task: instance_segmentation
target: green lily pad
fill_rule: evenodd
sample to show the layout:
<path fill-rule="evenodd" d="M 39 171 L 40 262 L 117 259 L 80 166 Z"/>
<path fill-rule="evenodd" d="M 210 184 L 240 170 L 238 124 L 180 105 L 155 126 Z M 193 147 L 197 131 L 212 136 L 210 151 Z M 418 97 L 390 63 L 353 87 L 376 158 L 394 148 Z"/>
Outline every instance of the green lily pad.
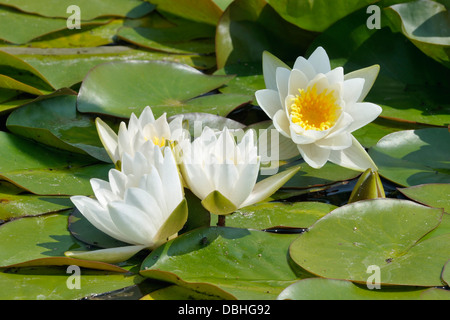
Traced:
<path fill-rule="evenodd" d="M 95 124 L 95 118 L 91 116 L 78 113 L 76 106 L 77 95 L 60 95 L 48 99 L 44 99 L 31 103 L 16 110 L 9 116 L 6 124 L 8 129 L 13 133 L 39 142 L 53 147 L 73 152 L 84 154 L 88 154 L 97 159 L 107 162 L 111 162 L 99 138 Z"/>
<path fill-rule="evenodd" d="M 430 128 L 430 126 L 422 124 L 402 121 L 398 121 L 379 117 L 372 122 L 357 130 L 352 133 L 359 142 L 366 148 L 370 148 L 376 145 L 379 140 L 385 136 L 391 133 L 399 131 L 408 130 L 414 130 L 419 129 Z"/>
<path fill-rule="evenodd" d="M 41 73 L 56 88 L 70 87 L 82 81 L 91 69 L 103 63 L 114 61 L 146 60 L 156 60 L 171 61 L 186 64 L 195 67 L 199 69 L 210 68 L 215 65 L 215 61 L 214 57 L 207 56 L 170 54 L 159 52 L 131 49 L 133 48 L 121 46 L 102 46 L 104 47 L 84 48 L 26 48 L 4 47 L 1 49 L 25 61 Z"/>
<path fill-rule="evenodd" d="M 429 183 L 450 183 L 450 168 L 448 160 L 448 150 L 450 150 L 450 134 L 447 128 L 431 128 L 429 129 L 409 130 L 396 132 L 383 137 L 377 144 L 369 150 L 369 154 L 377 165 L 379 169 L 379 174 L 391 181 L 403 186 L 410 186 Z"/>
<path fill-rule="evenodd" d="M 0 4 L 14 7 L 24 12 L 50 17 L 69 18 L 72 14 L 67 12 L 69 6 L 74 5 L 78 6 L 80 9 L 80 16 L 81 20 L 91 20 L 98 17 L 105 16 L 113 16 L 133 18 L 138 18 L 150 12 L 154 9 L 154 5 L 147 2 L 136 0 L 129 0 L 125 1 L 121 0 L 112 0 L 107 3 L 100 0 L 44 0 L 39 2 L 24 0 L 1 0 Z"/>
<path fill-rule="evenodd" d="M 54 91 L 54 89 L 41 73 L 30 65 L 19 58 L 7 53 L 8 52 L 0 51 L 0 59 L 3 63 L 0 67 L 0 73 L 2 76 L 2 88 L 13 89 L 22 91 L 33 94 L 42 94 Z M 12 79 L 8 81 L 7 77 Z"/>
<path fill-rule="evenodd" d="M 20 82 L 8 76 L 2 75 L 0 75 L 0 88 L 5 89 L 17 91 L 20 91 L 34 95 L 40 95 L 44 94 L 43 92 L 35 88 Z"/>
<path fill-rule="evenodd" d="M 0 115 L 4 115 L 9 113 L 21 106 L 31 102 L 35 99 L 21 99 L 17 97 L 16 98 L 18 99 L 14 99 L 0 103 Z"/>
<path fill-rule="evenodd" d="M 68 197 L 50 196 L 41 196 L 29 194 L 15 194 L 15 192 L 0 192 L 0 220 L 8 220 L 28 216 L 32 216 L 65 210 L 66 210 L 74 206 L 73 205 Z"/>
<path fill-rule="evenodd" d="M 158 11 L 164 15 L 169 14 L 184 19 L 216 26 L 222 13 L 222 9 L 212 0 L 152 0 L 151 3 L 155 5 Z"/>
<path fill-rule="evenodd" d="M 235 0 L 226 9 L 221 18 L 217 29 L 216 44 L 217 68 L 220 69 L 230 64 L 235 64 L 239 62 L 261 62 L 263 50 L 267 50 L 284 61 L 293 61 L 300 53 L 305 51 L 316 35 L 314 32 L 306 31 L 296 27 L 279 16 L 265 0 Z"/>
<path fill-rule="evenodd" d="M 437 208 L 443 208 L 446 213 L 450 213 L 450 184 L 425 184 L 423 185 L 419 185 L 407 188 L 399 188 L 399 191 L 407 197 L 422 204 Z"/>
<path fill-rule="evenodd" d="M 12 89 L 0 88 L 0 103 L 10 100 L 20 94 L 20 92 L 16 90 Z"/>
<path fill-rule="evenodd" d="M 335 22 L 355 11 L 361 8 L 366 8 L 375 1 L 370 0 L 352 0 L 343 2 L 337 1 L 331 2 L 324 0 L 301 0 L 297 1 L 283 0 L 268 0 L 269 4 L 286 20 L 301 28 L 318 32 L 324 31 Z"/>
<path fill-rule="evenodd" d="M 223 87 L 219 89 L 222 93 L 230 93 L 247 95 L 251 97 L 253 105 L 257 105 L 255 97 L 255 93 L 257 90 L 266 89 L 265 85 L 264 78 L 262 74 L 262 65 L 260 62 L 254 63 L 250 63 L 244 62 L 239 64 L 228 65 L 221 69 L 217 70 L 214 74 L 217 75 L 234 75 L 235 77 Z"/>
<path fill-rule="evenodd" d="M 118 30 L 120 28 L 130 20 L 124 19 L 114 19 L 105 24 L 84 26 L 79 29 L 65 29 L 35 38 L 26 44 L 26 48 L 81 48 L 94 47 L 106 45 L 113 43 Z"/>
<path fill-rule="evenodd" d="M 106 114 L 122 117 L 129 117 L 132 112 L 140 114 L 147 105 L 151 106 L 155 116 L 159 116 L 162 112 L 155 112 L 154 107 L 163 106 L 170 106 L 175 109 L 180 105 L 193 98 L 219 87 L 229 81 L 232 77 L 206 75 L 193 68 L 182 64 L 158 61 L 128 61 L 124 62 L 105 63 L 91 70 L 83 81 L 79 92 L 77 104 L 79 111 Z M 165 109 L 169 113 L 169 108 Z"/>
<path fill-rule="evenodd" d="M 364 285 L 360 285 L 349 281 L 318 278 L 309 278 L 298 281 L 284 290 L 278 297 L 279 300 L 421 300 L 425 298 L 424 293 L 431 291 L 438 297 L 445 299 L 450 299 L 450 293 L 443 289 L 397 286 L 393 286 L 383 287 L 379 289 L 369 289 Z"/>
<path fill-rule="evenodd" d="M 135 274 L 125 274 L 100 271 L 85 269 L 80 269 L 80 277 L 79 288 L 69 289 L 68 283 L 72 285 L 76 283 L 74 279 L 72 283 L 70 277 L 76 275 L 73 271 L 67 268 L 61 267 L 56 267 L 36 268 L 31 267 L 27 268 L 13 269 L 6 272 L 0 272 L 0 285 L 3 289 L 0 293 L 0 299 L 5 300 L 76 300 L 88 297 L 92 297 L 103 293 L 128 287 L 143 281 L 143 277 Z"/>
<path fill-rule="evenodd" d="M 214 42 L 215 32 L 215 28 L 211 25 L 178 19 L 176 25 L 161 28 L 157 27 L 123 27 L 117 32 L 117 36 L 121 39 L 140 46 L 151 49 L 165 52 L 186 54 L 193 53 L 209 54 L 215 52 L 215 46 Z"/>
<path fill-rule="evenodd" d="M 374 266 L 379 269 L 379 281 L 381 285 L 441 286 L 440 274 L 443 266 L 448 259 L 448 249 L 450 242 L 450 234 L 445 234 L 418 242 L 421 238 L 439 225 L 443 214 L 442 210 L 426 207 L 408 200 L 390 199 L 375 199 L 356 202 L 337 209 L 318 221 L 306 232 L 301 235 L 292 244 L 290 248 L 290 256 L 300 266 L 310 272 L 321 277 L 354 281 L 360 283 L 366 283 L 373 272 L 370 272 L 369 267 Z"/>
<path fill-rule="evenodd" d="M 107 174 L 113 164 L 101 164 L 93 158 L 74 153 L 69 153 L 61 150 L 44 147 L 29 140 L 4 132 L 0 132 L 0 156 L 3 160 L 0 164 L 0 176 L 5 179 L 35 194 L 48 195 L 91 195 L 92 191 L 89 180 L 95 177 L 107 180 Z"/>
<path fill-rule="evenodd" d="M 23 218 L 8 222 L 0 226 L 0 237 L 2 244 L 2 249 L 0 253 L 0 267 L 15 267 L 46 266 L 77 265 L 81 267 L 111 271 L 116 272 L 126 272 L 126 270 L 115 265 L 93 261 L 88 261 L 69 258 L 64 256 L 64 252 L 76 248 L 82 247 L 82 244 L 78 242 L 72 237 L 67 229 L 67 224 L 68 214 L 66 210 L 66 213 L 42 215 L 34 217 Z"/>
<path fill-rule="evenodd" d="M 265 202 L 252 205 L 239 209 L 226 218 L 226 226 L 231 227 L 236 227 L 260 230 L 273 228 L 286 229 L 287 232 L 292 228 L 307 228 L 324 216 L 337 207 L 330 204 L 315 202 L 307 202 Z M 214 216 L 211 219 L 211 225 L 215 225 L 218 217 Z"/>
<path fill-rule="evenodd" d="M 175 285 L 172 285 L 167 287 L 156 290 L 148 294 L 141 298 L 141 300 L 221 300 L 220 297 L 212 296 L 187 288 Z"/>
<path fill-rule="evenodd" d="M 447 67 L 450 67 L 449 49 L 450 47 L 450 35 L 448 31 L 449 16 L 448 9 L 445 5 L 434 1 L 413 1 L 409 2 L 396 4 L 385 9 L 386 13 L 391 19 L 396 29 L 401 29 L 401 32 L 413 43 L 426 54 Z"/>
<path fill-rule="evenodd" d="M 447 262 L 444 267 L 442 273 L 442 279 L 444 283 L 448 286 L 450 286 L 450 262 Z"/>
<path fill-rule="evenodd" d="M 168 32 L 167 28 L 161 29 L 139 28 L 122 27 L 117 33 L 118 37 L 128 42 L 150 49 L 166 52 L 184 54 L 194 53 L 207 54 L 214 53 L 215 49 L 214 39 L 212 38 L 198 39 L 186 40 L 182 38 L 182 40 L 177 40 L 179 32 Z"/>
<path fill-rule="evenodd" d="M 211 94 L 181 102 L 175 102 L 174 104 L 154 106 L 152 110 L 154 114 L 161 114 L 165 113 L 170 116 L 187 113 L 208 113 L 219 116 L 224 117 L 226 116 L 234 110 L 246 104 L 252 102 L 248 95 L 233 94 Z"/>
<path fill-rule="evenodd" d="M 315 169 L 309 166 L 305 163 L 301 165 L 301 169 L 282 187 L 285 189 L 289 189 L 308 188 L 330 184 L 335 182 L 353 179 L 362 173 L 339 166 L 328 161 L 320 170 Z M 292 162 L 296 164 L 301 163 L 298 161 Z M 291 162 L 288 166 L 292 165 Z"/>
<path fill-rule="evenodd" d="M 288 247 L 296 235 L 282 235 L 236 228 L 220 227 L 210 227 L 197 229 L 184 234 L 154 250 L 143 262 L 141 268 L 141 274 L 146 277 L 170 282 L 203 293 L 219 298 L 232 299 L 273 299 L 287 286 L 295 282 L 298 276 L 289 265 L 287 254 Z"/>
<path fill-rule="evenodd" d="M 24 44 L 38 37 L 60 30 L 67 29 L 67 19 L 70 15 L 66 15 L 67 18 L 51 18 L 35 15 L 27 14 L 8 7 L 1 7 L 0 14 L 0 39 L 16 44 Z M 80 21 L 80 26 L 95 25 L 107 23 L 110 19 L 100 18 L 96 20 L 86 21 Z M 36 3 L 36 5 L 43 6 L 40 4 Z M 31 29 L 30 26 L 34 26 Z"/>

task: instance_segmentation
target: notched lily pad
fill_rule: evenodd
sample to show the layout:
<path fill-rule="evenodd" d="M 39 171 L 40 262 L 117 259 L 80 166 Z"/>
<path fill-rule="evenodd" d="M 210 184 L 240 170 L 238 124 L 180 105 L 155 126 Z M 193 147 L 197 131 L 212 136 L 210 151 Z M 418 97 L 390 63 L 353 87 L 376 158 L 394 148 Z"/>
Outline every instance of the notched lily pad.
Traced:
<path fill-rule="evenodd" d="M 14 133 L 50 146 L 69 151 L 84 154 L 88 154 L 95 158 L 106 162 L 110 162 L 109 158 L 99 138 L 95 125 L 95 118 L 92 116 L 81 114 L 76 110 L 76 95 L 60 95 L 31 103 L 15 111 L 8 117 L 7 124 L 8 129 Z"/>
<path fill-rule="evenodd" d="M 175 63 L 159 61 L 127 61 L 121 62 L 105 63 L 94 68 L 88 73 L 81 86 L 78 97 L 77 104 L 79 111 L 106 114 L 121 117 L 129 117 L 131 113 L 140 114 L 146 106 L 151 106 L 156 117 L 162 114 L 162 110 L 158 110 L 157 106 L 165 106 L 164 111 L 169 114 L 172 108 L 177 114 L 178 107 L 190 100 L 217 88 L 230 81 L 233 77 L 223 76 L 214 76 L 206 75 L 195 69 L 186 65 Z"/>
<path fill-rule="evenodd" d="M 448 161 L 448 150 L 450 150 L 450 134 L 447 128 L 427 128 L 429 129 L 409 130 L 401 131 L 390 134 L 384 137 L 373 147 L 369 149 L 369 154 L 377 165 L 379 169 L 379 174 L 387 179 L 403 186 L 410 186 L 429 183 L 450 183 L 450 165 Z"/>
<path fill-rule="evenodd" d="M 71 249 L 82 247 L 82 244 L 78 242 L 72 237 L 67 229 L 67 224 L 68 212 L 61 214 L 51 214 L 19 219 L 6 223 L 0 226 L 0 240 L 2 244 L 2 249 L 0 253 L 0 268 L 13 267 L 48 266 L 76 265 L 83 267 L 118 272 L 126 272 L 126 270 L 115 265 L 93 261 L 88 261 L 69 258 L 64 256 L 64 252 Z"/>
<path fill-rule="evenodd" d="M 92 189 L 89 182 L 90 179 L 95 177 L 105 179 L 112 164 L 99 163 L 98 160 L 85 156 L 43 146 L 31 141 L 6 132 L 0 132 L 0 157 L 4 160 L 0 162 L 0 177 L 13 183 L 35 194 L 46 195 L 88 195 L 92 194 Z"/>
<path fill-rule="evenodd" d="M 306 232 L 293 242 L 290 248 L 290 255 L 296 263 L 310 272 L 319 276 L 328 278 L 349 280 L 365 284 L 372 272 L 368 271 L 370 266 L 375 266 L 379 272 L 381 284 L 401 285 L 436 286 L 441 285 L 440 275 L 443 265 L 448 259 L 448 248 L 450 244 L 450 234 L 444 234 L 420 241 L 422 237 L 434 229 L 440 224 L 443 212 L 441 209 L 430 208 L 407 200 L 391 199 L 377 199 L 356 202 L 336 209 L 323 218 L 319 220 Z"/>
<path fill-rule="evenodd" d="M 299 276 L 290 266 L 287 256 L 288 246 L 297 235 L 282 235 L 244 229 L 223 227 L 198 228 L 166 243 L 155 250 L 143 261 L 141 268 L 141 275 L 154 279 L 166 281 L 206 294 L 219 298 L 232 299 L 273 299 L 287 286 L 295 281 Z"/>
<path fill-rule="evenodd" d="M 434 184 L 427 184 L 419 185 L 407 188 L 399 188 L 398 190 L 407 197 L 422 204 L 437 208 L 443 208 L 446 213 L 450 213 L 450 184 L 441 184 L 438 183 Z"/>
<path fill-rule="evenodd" d="M 426 299 L 426 295 L 433 294 L 435 298 L 450 299 L 450 292 L 442 289 L 399 286 L 388 286 L 370 289 L 365 285 L 356 284 L 350 281 L 318 278 L 311 278 L 301 280 L 286 288 L 278 297 L 279 300 L 419 300 Z"/>

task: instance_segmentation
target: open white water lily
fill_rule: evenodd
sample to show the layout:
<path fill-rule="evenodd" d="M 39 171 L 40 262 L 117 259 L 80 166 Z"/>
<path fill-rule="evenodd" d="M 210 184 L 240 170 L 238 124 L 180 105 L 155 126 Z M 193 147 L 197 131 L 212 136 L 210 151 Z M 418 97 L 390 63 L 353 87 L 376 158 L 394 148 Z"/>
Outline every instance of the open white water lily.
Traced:
<path fill-rule="evenodd" d="M 381 107 L 375 104 L 363 101 L 373 84 L 379 72 L 379 66 L 377 65 L 355 71 L 345 75 L 342 66 L 331 70 L 330 61 L 326 52 L 322 47 L 318 47 L 308 59 L 298 57 L 292 69 L 270 53 L 264 51 L 263 58 L 263 71 L 266 89 L 258 90 L 255 94 L 258 104 L 273 121 L 274 126 L 280 134 L 292 140 L 291 149 L 297 148 L 304 160 L 313 168 L 321 168 L 328 160 L 341 166 L 360 171 L 364 171 L 368 168 L 377 169 L 375 164 L 361 145 L 351 133 L 374 120 L 382 111 Z"/>
<path fill-rule="evenodd" d="M 257 153 L 254 130 L 248 130 L 237 144 L 231 131 L 226 128 L 219 132 L 205 126 L 201 135 L 193 141 L 186 139 L 179 144 L 181 151 L 180 169 L 187 187 L 202 201 L 202 205 L 211 213 L 219 215 L 228 215 L 240 208 L 259 202 L 270 196 L 284 184 L 298 171 L 300 167 L 294 167 L 271 176 L 257 183 L 258 174 L 260 167 L 260 158 Z"/>
<path fill-rule="evenodd" d="M 120 167 L 120 160 L 125 152 L 133 156 L 142 146 L 147 141 L 151 141 L 155 144 L 161 147 L 165 146 L 167 142 L 172 142 L 183 138 L 187 131 L 182 129 L 182 116 L 176 116 L 169 124 L 165 113 L 155 120 L 152 110 L 148 105 L 138 117 L 132 112 L 127 126 L 125 122 L 120 122 L 119 130 L 117 134 L 100 118 L 96 118 L 96 126 L 101 141 L 112 161 Z"/>
<path fill-rule="evenodd" d="M 91 179 L 92 188 L 96 199 L 84 196 L 72 196 L 71 200 L 88 221 L 98 229 L 108 235 L 131 245 L 115 248 L 102 249 L 93 251 L 76 251 L 66 252 L 66 256 L 83 259 L 102 261 L 111 263 L 123 261 L 145 248 L 153 249 L 175 236 L 184 225 L 187 220 L 187 205 L 175 158 L 170 147 L 161 148 L 149 141 L 133 157 L 125 153 L 122 159 L 122 171 L 111 169 L 109 173 L 109 181 L 97 179 Z"/>

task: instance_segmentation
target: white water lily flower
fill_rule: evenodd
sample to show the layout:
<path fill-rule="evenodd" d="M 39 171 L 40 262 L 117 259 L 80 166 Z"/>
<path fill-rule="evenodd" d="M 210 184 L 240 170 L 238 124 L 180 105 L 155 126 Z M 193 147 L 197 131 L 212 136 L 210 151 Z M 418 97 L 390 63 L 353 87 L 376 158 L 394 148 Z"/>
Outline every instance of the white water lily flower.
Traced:
<path fill-rule="evenodd" d="M 381 107 L 375 104 L 362 101 L 374 83 L 379 70 L 378 65 L 356 71 L 345 75 L 342 66 L 331 70 L 328 55 L 322 47 L 318 47 L 308 59 L 298 57 L 292 69 L 275 57 L 267 52 L 263 53 L 263 72 L 267 89 L 259 90 L 255 93 L 258 104 L 273 121 L 274 126 L 281 134 L 292 141 L 291 147 L 296 148 L 306 162 L 313 168 L 321 168 L 328 160 L 342 166 L 356 170 L 364 171 L 368 168 L 377 169 L 375 164 L 364 149 L 351 133 L 374 120 L 382 112 Z"/>
<path fill-rule="evenodd" d="M 109 181 L 92 178 L 91 183 L 96 199 L 83 196 L 72 196 L 71 200 L 88 221 L 98 229 L 110 236 L 132 245 L 123 247 L 84 252 L 71 251 L 66 253 L 67 256 L 85 259 L 93 259 L 108 262 L 123 261 L 137 252 L 145 248 L 153 249 L 163 243 L 176 234 L 184 225 L 187 219 L 187 207 L 183 189 L 174 155 L 170 147 L 161 148 L 148 141 L 140 151 L 136 152 L 134 158 L 126 153 L 123 158 L 122 171 L 111 169 L 109 173 Z"/>
<path fill-rule="evenodd" d="M 212 129 L 205 127 L 201 135 L 192 142 L 186 139 L 179 144 L 182 155 L 180 167 L 186 185 L 202 202 L 203 206 L 212 213 L 220 215 L 230 214 L 239 208 L 250 205 L 265 199 L 271 195 L 292 177 L 300 168 L 295 167 L 272 176 L 256 183 L 260 166 L 260 159 L 258 155 L 254 131 L 252 130 L 247 131 L 240 142 L 236 142 L 231 132 L 226 128 L 218 133 Z"/>
<path fill-rule="evenodd" d="M 131 114 L 128 126 L 123 122 L 120 123 L 118 135 L 103 121 L 100 118 L 96 118 L 96 126 L 100 139 L 112 161 L 116 164 L 120 161 L 124 153 L 128 153 L 132 156 L 139 150 L 146 141 L 151 141 L 156 145 L 162 147 L 166 145 L 166 142 L 179 140 L 183 138 L 187 131 L 182 129 L 182 116 L 176 116 L 169 124 L 165 113 L 155 120 L 152 110 L 148 105 L 138 118 L 134 113 Z"/>

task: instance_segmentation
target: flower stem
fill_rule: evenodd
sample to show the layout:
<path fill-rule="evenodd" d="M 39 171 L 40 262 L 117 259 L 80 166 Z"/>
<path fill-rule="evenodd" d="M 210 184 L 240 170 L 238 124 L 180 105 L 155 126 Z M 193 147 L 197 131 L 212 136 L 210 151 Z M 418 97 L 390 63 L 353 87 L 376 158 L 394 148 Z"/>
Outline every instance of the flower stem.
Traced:
<path fill-rule="evenodd" d="M 217 226 L 219 226 L 224 227 L 225 225 L 225 220 L 226 216 L 224 215 L 218 215 L 218 219 Z"/>

